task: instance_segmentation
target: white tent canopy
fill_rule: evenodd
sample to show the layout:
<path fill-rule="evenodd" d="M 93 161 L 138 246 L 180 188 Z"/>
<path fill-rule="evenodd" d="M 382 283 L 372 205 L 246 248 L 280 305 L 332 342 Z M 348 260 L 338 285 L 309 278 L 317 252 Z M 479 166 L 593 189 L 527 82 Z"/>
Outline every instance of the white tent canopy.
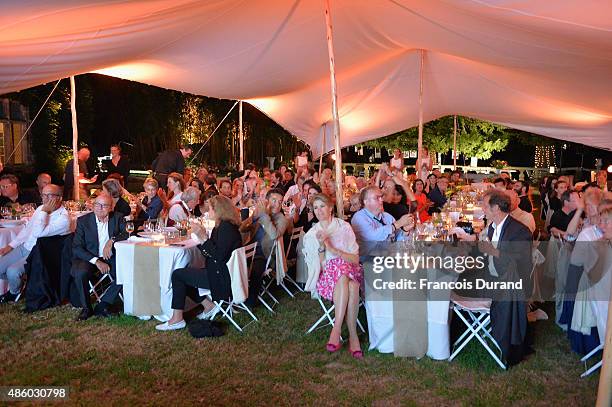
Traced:
<path fill-rule="evenodd" d="M 612 149 L 612 2 L 587 0 L 545 2 L 506 0 L 332 0 L 332 10 L 342 147 L 415 126 L 418 122 L 419 50 L 424 49 L 424 121 L 452 114 L 471 116 L 552 137 Z M 206 0 L 142 0 L 130 1 L 24 0 L 4 4 L 0 19 L 0 93 L 19 90 L 71 75 L 94 71 L 172 89 L 221 98 L 246 100 L 310 145 L 316 155 L 321 151 L 321 126 L 331 120 L 329 73 L 323 0 Z M 332 125 L 328 125 L 325 152 L 333 148 Z"/>

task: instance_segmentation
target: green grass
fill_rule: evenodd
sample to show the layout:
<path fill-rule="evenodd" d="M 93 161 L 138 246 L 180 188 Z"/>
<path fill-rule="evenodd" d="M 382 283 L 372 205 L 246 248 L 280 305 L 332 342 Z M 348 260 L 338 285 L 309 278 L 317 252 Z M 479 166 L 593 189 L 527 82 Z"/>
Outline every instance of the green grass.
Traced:
<path fill-rule="evenodd" d="M 507 405 L 593 405 L 596 395 L 598 374 L 586 379 L 579 379 L 582 368 L 578 356 L 571 352 L 565 336 L 548 320 L 535 324 L 536 354 L 525 362 L 507 371 L 500 370 L 484 350 L 474 340 L 453 362 L 396 358 L 374 352 L 366 352 L 364 361 L 353 360 L 345 349 L 335 354 L 328 354 L 324 349 L 329 331 L 325 328 L 305 337 L 304 333 L 320 313 L 318 304 L 303 294 L 294 300 L 283 298 L 275 316 L 260 308 L 255 311 L 261 321 L 250 325 L 242 335 L 228 326 L 226 337 L 194 340 L 187 331 L 160 333 L 154 330 L 155 321 L 143 321 L 124 315 L 105 320 L 93 319 L 78 323 L 73 321 L 79 311 L 67 306 L 32 314 L 21 314 L 20 305 L 0 306 L 0 342 L 2 358 L 0 373 L 2 385 L 45 385 L 70 386 L 70 404 L 130 405 L 134 404 L 181 405 L 426 405 L 500 406 Z M 363 335 L 362 346 L 367 349 L 367 335 Z"/>

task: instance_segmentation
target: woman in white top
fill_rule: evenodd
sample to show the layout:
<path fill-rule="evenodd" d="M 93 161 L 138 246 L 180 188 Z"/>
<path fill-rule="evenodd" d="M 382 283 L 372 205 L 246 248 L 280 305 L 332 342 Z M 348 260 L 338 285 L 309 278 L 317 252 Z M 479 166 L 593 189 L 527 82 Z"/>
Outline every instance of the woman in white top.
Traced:
<path fill-rule="evenodd" d="M 428 175 L 432 170 L 433 166 L 432 165 L 431 159 L 429 155 L 429 151 L 427 147 L 423 146 L 419 158 L 420 162 L 418 164 L 417 173 L 419 178 L 425 182 Z"/>
<path fill-rule="evenodd" d="M 391 171 L 395 172 L 399 172 L 400 175 L 403 174 L 404 166 L 404 161 L 402 153 L 400 149 L 398 148 L 397 148 L 393 150 L 393 155 L 390 161 L 389 166 Z"/>
<path fill-rule="evenodd" d="M 335 352 L 341 348 L 341 329 L 345 319 L 349 334 L 349 351 L 353 357 L 359 359 L 363 358 L 356 327 L 356 323 L 360 299 L 360 289 L 363 279 L 363 270 L 359 262 L 359 248 L 353 231 L 350 224 L 338 218 L 332 217 L 333 205 L 330 199 L 324 194 L 317 194 L 313 199 L 313 207 L 315 215 L 319 220 L 304 236 L 304 254 L 308 269 L 307 291 L 316 292 L 325 299 L 332 300 L 335 305 L 335 321 L 326 347 L 329 352 Z"/>

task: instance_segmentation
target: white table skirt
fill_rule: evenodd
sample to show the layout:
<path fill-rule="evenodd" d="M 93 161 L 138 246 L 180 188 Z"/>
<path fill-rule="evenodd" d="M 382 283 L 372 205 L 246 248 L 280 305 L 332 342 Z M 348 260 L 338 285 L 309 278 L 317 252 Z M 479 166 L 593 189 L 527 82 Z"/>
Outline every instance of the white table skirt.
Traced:
<path fill-rule="evenodd" d="M 186 267 L 204 267 L 204 258 L 197 247 L 196 242 L 192 240 L 184 241 L 185 246 L 159 246 L 159 262 L 160 294 L 161 314 L 153 316 L 157 319 L 163 322 L 168 321 L 172 315 L 171 303 L 172 299 L 171 274 L 176 269 Z M 124 314 L 133 315 L 133 299 L 134 285 L 138 283 L 133 280 L 134 266 L 134 250 L 135 244 L 130 242 L 119 242 L 115 243 L 116 253 L 117 284 L 123 284 L 124 310 Z M 135 315 L 139 317 L 150 317 L 147 315 Z"/>
<path fill-rule="evenodd" d="M 366 301 L 366 307 L 370 345 L 369 349 L 378 351 L 382 353 L 393 353 L 395 349 L 394 344 L 394 322 L 393 317 L 394 305 L 394 301 Z M 449 306 L 449 301 L 427 301 L 427 308 L 428 345 L 427 354 L 430 358 L 437 360 L 446 360 L 450 355 L 450 325 L 448 324 Z M 442 314 L 446 315 L 446 321 L 439 319 Z M 427 317 L 423 314 L 423 318 Z"/>
<path fill-rule="evenodd" d="M 7 246 L 17 235 L 23 228 L 23 225 L 16 225 L 18 226 L 2 227 L 0 229 L 0 248 Z M 0 295 L 6 293 L 8 290 L 8 280 L 0 279 Z"/>

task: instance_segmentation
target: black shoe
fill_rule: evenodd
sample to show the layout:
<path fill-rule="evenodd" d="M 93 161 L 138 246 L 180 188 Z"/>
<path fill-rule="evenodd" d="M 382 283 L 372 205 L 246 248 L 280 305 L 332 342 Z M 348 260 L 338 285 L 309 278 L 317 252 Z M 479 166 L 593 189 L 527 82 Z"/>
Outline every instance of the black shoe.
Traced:
<path fill-rule="evenodd" d="M 107 306 L 108 305 L 102 302 L 96 305 L 93 312 L 95 316 L 106 318 L 110 317 L 112 314 L 108 311 Z"/>
<path fill-rule="evenodd" d="M 13 294 L 9 291 L 6 292 L 6 293 L 0 296 L 0 304 L 4 303 L 13 302 L 14 302 L 17 297 L 17 295 L 15 294 Z"/>
<path fill-rule="evenodd" d="M 92 311 L 88 308 L 83 308 L 79 315 L 77 316 L 76 321 L 82 321 L 86 320 L 92 316 Z"/>

